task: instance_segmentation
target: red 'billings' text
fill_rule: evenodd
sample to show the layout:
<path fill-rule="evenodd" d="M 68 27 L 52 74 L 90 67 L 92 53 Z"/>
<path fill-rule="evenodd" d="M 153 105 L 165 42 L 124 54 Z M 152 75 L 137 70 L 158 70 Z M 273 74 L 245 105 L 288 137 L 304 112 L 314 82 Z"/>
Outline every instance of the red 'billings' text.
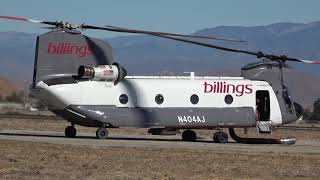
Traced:
<path fill-rule="evenodd" d="M 212 83 L 204 82 L 204 93 L 234 93 L 235 95 L 239 97 L 245 94 L 250 94 L 253 92 L 252 85 L 253 84 L 239 84 L 235 85 L 233 84 L 229 84 L 225 82 L 214 82 Z"/>
<path fill-rule="evenodd" d="M 77 45 L 69 43 L 54 43 L 50 42 L 48 45 L 48 51 L 47 49 L 48 54 L 65 55 L 69 55 L 74 54 L 79 57 L 84 57 L 92 54 L 92 52 L 91 48 L 87 45 Z"/>

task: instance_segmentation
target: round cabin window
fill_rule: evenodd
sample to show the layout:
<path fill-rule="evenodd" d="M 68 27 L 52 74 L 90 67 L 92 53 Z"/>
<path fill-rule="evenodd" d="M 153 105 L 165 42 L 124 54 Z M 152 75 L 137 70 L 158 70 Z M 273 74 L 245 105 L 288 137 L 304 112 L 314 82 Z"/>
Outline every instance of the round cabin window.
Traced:
<path fill-rule="evenodd" d="M 229 105 L 233 102 L 233 98 L 232 95 L 228 94 L 227 96 L 226 94 L 224 101 L 225 99 L 225 103 Z"/>
<path fill-rule="evenodd" d="M 155 99 L 156 103 L 160 105 L 161 104 L 164 102 L 164 98 L 161 94 L 157 94 L 159 95 L 156 95 Z"/>
<path fill-rule="evenodd" d="M 125 94 L 121 94 L 119 98 L 120 103 L 122 104 L 126 104 L 128 101 L 128 96 Z"/>
<path fill-rule="evenodd" d="M 194 94 L 190 97 L 190 102 L 193 104 L 197 104 L 199 102 L 199 98 L 198 95 Z"/>

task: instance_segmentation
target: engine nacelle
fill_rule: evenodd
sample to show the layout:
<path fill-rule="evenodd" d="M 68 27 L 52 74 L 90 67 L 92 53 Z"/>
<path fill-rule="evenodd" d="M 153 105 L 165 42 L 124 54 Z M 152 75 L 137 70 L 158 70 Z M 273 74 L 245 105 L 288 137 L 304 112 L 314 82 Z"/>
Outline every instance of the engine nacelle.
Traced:
<path fill-rule="evenodd" d="M 121 66 L 117 63 L 112 64 L 114 65 L 102 65 L 97 67 L 81 66 L 78 69 L 78 76 L 81 78 L 85 79 L 89 79 L 97 81 L 103 81 L 114 82 L 115 85 L 121 81 L 127 74 L 126 70 Z"/>

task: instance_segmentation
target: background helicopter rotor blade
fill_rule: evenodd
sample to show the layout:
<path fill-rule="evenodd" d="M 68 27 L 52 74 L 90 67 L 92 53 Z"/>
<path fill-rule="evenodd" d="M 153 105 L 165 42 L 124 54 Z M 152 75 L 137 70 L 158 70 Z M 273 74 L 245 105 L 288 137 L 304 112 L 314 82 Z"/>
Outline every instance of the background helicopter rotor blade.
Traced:
<path fill-rule="evenodd" d="M 139 30 L 135 29 L 130 29 L 121 27 L 111 26 L 109 25 L 104 27 L 109 28 L 113 28 L 115 30 L 125 30 L 129 32 L 130 33 L 140 33 L 138 34 L 144 33 L 148 33 L 158 35 L 166 35 L 180 37 L 198 38 L 204 39 L 221 40 L 225 41 L 240 42 L 245 42 L 245 41 L 234 39 L 223 38 L 210 36 L 198 35 L 189 35 L 173 33 L 162 32 L 150 31 Z"/>

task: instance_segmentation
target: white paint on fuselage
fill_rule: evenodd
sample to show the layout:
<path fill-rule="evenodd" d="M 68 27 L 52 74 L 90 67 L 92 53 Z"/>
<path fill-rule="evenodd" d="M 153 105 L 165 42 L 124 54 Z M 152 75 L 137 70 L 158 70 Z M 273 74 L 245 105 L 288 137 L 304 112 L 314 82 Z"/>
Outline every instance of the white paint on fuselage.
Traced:
<path fill-rule="evenodd" d="M 42 82 L 37 83 L 37 89 L 42 89 L 44 95 L 39 96 L 41 100 L 45 100 L 48 105 L 55 109 L 63 109 L 70 105 L 111 105 L 119 107 L 125 107 L 132 108 L 136 107 L 151 108 L 168 108 L 172 107 L 187 108 L 191 108 L 212 107 L 216 108 L 233 107 L 251 107 L 256 109 L 256 101 L 255 92 L 258 90 L 265 90 L 269 91 L 271 112 L 270 113 L 270 120 L 275 124 L 281 124 L 282 120 L 280 108 L 275 94 L 271 86 L 266 81 L 255 81 L 244 79 L 240 77 L 199 77 L 189 78 L 185 76 L 181 77 L 151 76 L 137 76 L 133 77 L 127 77 L 114 87 L 113 82 L 97 81 L 81 81 L 76 84 L 65 84 L 48 86 Z M 204 82 L 212 84 L 222 82 L 236 86 L 239 85 L 252 85 L 252 93 L 244 93 L 240 96 L 232 91 L 228 93 L 204 93 Z M 129 98 L 128 104 L 121 104 L 118 97 L 122 94 L 126 94 Z M 160 105 L 155 102 L 155 96 L 160 93 L 164 98 L 164 102 Z M 199 96 L 199 102 L 195 105 L 191 103 L 190 98 L 194 93 Z M 229 105 L 225 103 L 225 96 L 228 94 L 232 95 L 234 101 Z"/>

